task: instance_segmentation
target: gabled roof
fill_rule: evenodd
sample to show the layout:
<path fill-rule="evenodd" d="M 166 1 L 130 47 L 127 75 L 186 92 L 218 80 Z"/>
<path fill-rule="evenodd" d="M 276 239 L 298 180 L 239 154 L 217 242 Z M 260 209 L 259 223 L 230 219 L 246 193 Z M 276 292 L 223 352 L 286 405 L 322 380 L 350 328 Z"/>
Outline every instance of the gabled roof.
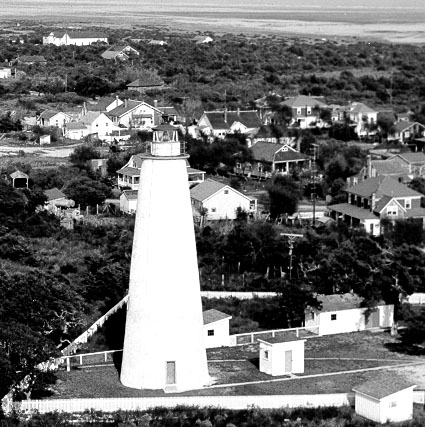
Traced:
<path fill-rule="evenodd" d="M 47 62 L 44 56 L 38 55 L 31 56 L 27 55 L 21 55 L 23 56 L 19 56 L 18 59 L 21 62 Z"/>
<path fill-rule="evenodd" d="M 106 108 L 116 100 L 116 97 L 111 96 L 109 97 L 104 97 L 100 98 L 98 102 L 95 104 L 88 104 L 86 108 L 90 111 L 106 111 Z"/>
<path fill-rule="evenodd" d="M 231 318 L 233 317 L 229 315 L 219 311 L 215 309 L 211 309 L 203 312 L 203 321 L 204 325 L 205 325 L 222 320 Z"/>
<path fill-rule="evenodd" d="M 298 152 L 285 144 L 277 144 L 269 142 L 259 141 L 253 145 L 250 149 L 254 160 L 259 161 L 265 161 L 269 162 L 278 161 L 289 161 L 304 160 L 308 159 L 308 156 Z"/>
<path fill-rule="evenodd" d="M 45 189 L 44 193 L 46 196 L 48 201 L 64 198 L 66 198 L 66 195 L 61 191 L 57 188 L 54 188 L 46 190 Z"/>
<path fill-rule="evenodd" d="M 349 112 L 351 113 L 358 114 L 377 113 L 377 111 L 373 109 L 362 103 L 353 103 L 350 105 L 350 109 Z"/>
<path fill-rule="evenodd" d="M 407 166 L 402 165 L 400 162 L 392 158 L 385 160 L 371 160 L 372 167 L 376 170 L 377 175 L 396 175 L 405 174 L 408 170 Z"/>
<path fill-rule="evenodd" d="M 121 194 L 129 200 L 137 200 L 138 194 L 138 190 L 124 190 Z"/>
<path fill-rule="evenodd" d="M 28 175 L 21 171 L 18 170 L 10 174 L 11 179 L 24 178 L 28 179 L 29 177 Z"/>
<path fill-rule="evenodd" d="M 411 189 L 405 185 L 388 176 L 378 176 L 373 178 L 369 178 L 358 184 L 352 187 L 347 188 L 346 192 L 366 198 L 370 198 L 374 192 L 378 199 L 384 196 L 399 197 L 423 197 L 420 193 Z"/>
<path fill-rule="evenodd" d="M 190 189 L 190 197 L 201 202 L 202 202 L 209 198 L 225 187 L 229 187 L 227 185 L 213 180 L 212 179 L 208 179 L 203 182 Z"/>
<path fill-rule="evenodd" d="M 317 300 L 321 303 L 321 307 L 320 312 L 329 312 L 345 310 L 360 308 L 364 299 L 353 293 L 346 293 L 344 294 L 320 295 L 316 295 Z"/>
<path fill-rule="evenodd" d="M 393 159 L 397 157 L 401 158 L 407 162 L 407 163 L 414 164 L 414 163 L 425 164 L 425 153 L 423 152 L 408 152 L 404 153 L 399 153 L 389 158 Z"/>
<path fill-rule="evenodd" d="M 85 125 L 90 125 L 98 118 L 102 115 L 106 115 L 104 116 L 108 118 L 108 120 L 112 120 L 103 112 L 95 111 L 89 111 L 80 119 L 82 123 L 87 124 Z"/>
<path fill-rule="evenodd" d="M 161 80 L 147 79 L 136 79 L 136 80 L 132 82 L 127 85 L 128 88 L 137 87 L 146 87 L 159 86 L 163 86 L 164 84 L 165 83 Z"/>
<path fill-rule="evenodd" d="M 84 123 L 80 122 L 70 122 L 66 124 L 66 129 L 69 130 L 78 130 L 87 129 L 86 125 Z"/>
<path fill-rule="evenodd" d="M 303 95 L 299 95 L 299 96 L 285 100 L 282 104 L 286 105 L 292 108 L 310 107 L 314 107 L 316 106 L 321 107 L 325 107 L 326 105 L 325 103 L 320 100 L 316 98 Z"/>
<path fill-rule="evenodd" d="M 238 122 L 242 123 L 245 127 L 250 128 L 259 128 L 263 125 L 255 110 L 248 111 L 207 111 L 203 113 L 208 119 L 210 124 L 213 129 L 229 129 L 234 122 Z"/>
<path fill-rule="evenodd" d="M 63 114 L 69 116 L 68 114 L 63 112 L 51 110 L 45 110 L 40 114 L 40 118 L 43 118 L 48 120 L 55 116 L 55 115 L 59 114 Z"/>
<path fill-rule="evenodd" d="M 405 120 L 401 120 L 403 121 L 398 121 L 394 126 L 396 132 L 402 132 L 416 125 L 425 128 L 425 126 L 417 122 L 413 122 Z"/>
<path fill-rule="evenodd" d="M 118 174 L 121 174 L 129 176 L 136 176 L 140 175 L 140 169 L 135 168 L 127 166 L 124 167 L 119 170 L 115 172 Z"/>
<path fill-rule="evenodd" d="M 121 51 L 115 51 L 107 50 L 101 54 L 101 57 L 105 59 L 114 59 L 118 56 L 124 56 L 128 58 L 129 58 L 127 54 L 125 52 Z"/>
<path fill-rule="evenodd" d="M 286 161 L 302 161 L 307 160 L 310 158 L 308 156 L 296 151 L 292 150 L 288 150 L 284 151 L 282 150 L 277 153 L 275 157 L 275 162 Z"/>
<path fill-rule="evenodd" d="M 417 385 L 397 375 L 391 375 L 391 378 L 382 378 L 376 377 L 372 380 L 360 385 L 353 388 L 353 391 L 361 393 L 366 395 L 375 399 L 382 399 L 393 394 L 407 389 L 416 387 Z"/>
<path fill-rule="evenodd" d="M 129 99 L 128 101 L 127 99 L 127 103 L 124 103 L 110 111 L 108 113 L 109 116 L 121 117 L 142 104 L 143 104 L 143 101 L 138 101 Z"/>
<path fill-rule="evenodd" d="M 374 210 L 374 212 L 379 213 L 381 213 L 384 208 L 393 200 L 403 211 L 405 211 L 404 207 L 395 199 L 393 197 L 387 196 L 383 196 L 376 204 Z"/>

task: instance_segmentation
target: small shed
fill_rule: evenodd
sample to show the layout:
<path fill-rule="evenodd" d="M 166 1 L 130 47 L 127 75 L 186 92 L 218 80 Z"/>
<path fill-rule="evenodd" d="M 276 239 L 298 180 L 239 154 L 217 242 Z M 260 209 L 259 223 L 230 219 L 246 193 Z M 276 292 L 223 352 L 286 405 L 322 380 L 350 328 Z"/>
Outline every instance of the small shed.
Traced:
<path fill-rule="evenodd" d="M 225 346 L 229 346 L 230 342 L 229 329 L 229 323 L 232 316 L 219 311 L 215 309 L 211 309 L 203 312 L 203 318 L 204 340 L 206 348 L 212 348 Z"/>
<path fill-rule="evenodd" d="M 12 186 L 15 188 L 28 188 L 28 186 L 29 176 L 23 172 L 18 170 L 9 175 L 12 181 Z"/>
<path fill-rule="evenodd" d="M 413 415 L 413 389 L 417 386 L 398 376 L 392 376 L 385 379 L 378 378 L 363 384 L 353 389 L 355 396 L 355 410 L 357 414 L 378 423 L 399 422 L 410 420 Z"/>
<path fill-rule="evenodd" d="M 298 338 L 293 334 L 287 334 L 266 339 L 258 339 L 260 344 L 259 349 L 260 353 L 259 358 L 259 367 L 260 371 L 270 375 L 275 376 L 304 372 L 304 353 L 305 339 Z"/>
<path fill-rule="evenodd" d="M 121 195 L 120 198 L 120 210 L 124 213 L 131 214 L 135 214 L 137 206 L 138 190 L 124 190 Z"/>

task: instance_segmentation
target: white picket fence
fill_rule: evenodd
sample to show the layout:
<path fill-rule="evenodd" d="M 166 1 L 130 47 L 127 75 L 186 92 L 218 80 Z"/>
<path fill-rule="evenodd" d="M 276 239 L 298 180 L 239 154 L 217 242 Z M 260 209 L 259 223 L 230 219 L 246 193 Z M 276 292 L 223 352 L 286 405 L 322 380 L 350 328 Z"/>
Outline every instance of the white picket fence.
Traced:
<path fill-rule="evenodd" d="M 425 405 L 425 391 L 424 389 L 420 389 L 418 390 L 414 390 L 413 393 L 413 401 L 416 403 L 420 404 Z"/>
<path fill-rule="evenodd" d="M 69 399 L 33 400 L 27 400 L 14 403 L 16 410 L 26 413 L 31 412 L 47 413 L 55 411 L 73 413 L 83 412 L 92 409 L 105 412 L 144 410 L 157 407 L 164 407 L 171 408 L 179 406 L 218 407 L 228 409 L 245 409 L 253 406 L 267 409 L 305 407 L 327 407 L 332 406 L 337 407 L 351 405 L 353 401 L 353 395 L 349 393 L 333 394 L 297 395 L 262 395 L 240 396 L 182 396 L 115 398 Z"/>
<path fill-rule="evenodd" d="M 201 291 L 201 297 L 209 299 L 230 298 L 234 298 L 242 300 L 258 298 L 271 298 L 277 296 L 278 294 L 274 292 L 237 292 L 215 291 Z"/>

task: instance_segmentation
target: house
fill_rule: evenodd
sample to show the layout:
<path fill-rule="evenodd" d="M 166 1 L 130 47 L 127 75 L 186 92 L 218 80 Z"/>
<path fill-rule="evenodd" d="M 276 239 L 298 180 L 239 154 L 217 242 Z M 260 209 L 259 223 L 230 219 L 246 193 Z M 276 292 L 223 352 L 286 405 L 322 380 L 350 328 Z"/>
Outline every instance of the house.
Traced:
<path fill-rule="evenodd" d="M 31 56 L 27 55 L 22 55 L 17 58 L 14 62 L 21 65 L 34 65 L 32 64 L 46 65 L 47 61 L 44 56 L 38 55 Z"/>
<path fill-rule="evenodd" d="M 228 315 L 215 309 L 211 309 L 203 312 L 203 324 L 205 347 L 208 348 L 213 348 L 225 346 L 230 346 L 229 323 L 232 316 Z"/>
<path fill-rule="evenodd" d="M 261 120 L 264 125 L 268 125 L 272 123 L 274 114 L 274 111 L 278 108 L 279 104 L 283 101 L 283 96 L 271 92 L 267 95 L 255 100 L 254 102 Z"/>
<path fill-rule="evenodd" d="M 108 115 L 116 126 L 120 125 L 129 128 L 133 128 L 148 129 L 157 126 L 161 123 L 162 113 L 159 109 L 146 103 L 146 102 L 134 100 L 126 99 L 123 104 L 118 105 L 117 107 L 109 111 Z"/>
<path fill-rule="evenodd" d="M 89 104 L 84 103 L 82 114 L 83 115 L 90 111 L 108 112 L 125 103 L 117 96 L 111 96 L 109 97 L 103 97 L 99 99 L 96 103 L 87 103 Z"/>
<path fill-rule="evenodd" d="M 295 334 L 287 333 L 286 334 L 264 339 L 258 339 L 259 345 L 259 369 L 260 371 L 272 376 L 276 376 L 300 373 L 304 373 L 304 351 L 305 339 L 297 338 Z"/>
<path fill-rule="evenodd" d="M 154 101 L 154 106 L 162 113 L 162 121 L 163 123 L 167 123 L 182 122 L 183 118 L 180 114 L 176 109 L 175 107 L 171 106 L 159 106 L 155 105 L 157 103 L 155 102 Z"/>
<path fill-rule="evenodd" d="M 394 132 L 392 135 L 388 135 L 388 140 L 390 141 L 395 140 L 403 143 L 407 143 L 416 138 L 422 138 L 425 134 L 425 126 L 421 123 L 402 120 L 395 123 L 394 128 Z"/>
<path fill-rule="evenodd" d="M 241 133 L 246 135 L 258 132 L 262 125 L 260 118 L 255 110 L 242 111 L 238 109 L 237 111 L 230 111 L 226 110 L 220 111 L 210 111 L 204 112 L 198 122 L 198 127 L 201 131 L 203 133 L 213 138 L 218 138 L 223 139 L 228 133 Z"/>
<path fill-rule="evenodd" d="M 59 207 L 65 207 L 69 206 L 70 207 L 74 206 L 71 200 L 67 198 L 67 197 L 62 191 L 55 187 L 56 188 L 49 189 L 44 191 L 44 195 L 45 195 L 47 199 L 45 203 L 45 208 L 50 211 L 55 211 Z"/>
<path fill-rule="evenodd" d="M 137 203 L 138 191 L 136 190 L 124 190 L 121 195 L 120 198 L 120 211 L 124 213 L 130 214 L 134 214 L 136 213 Z"/>
<path fill-rule="evenodd" d="M 63 129 L 71 120 L 71 116 L 63 112 L 51 110 L 44 110 L 37 119 L 37 124 L 42 127 L 57 127 Z"/>
<path fill-rule="evenodd" d="M 4 79 L 11 78 L 12 76 L 12 72 L 11 68 L 1 67 L 0 70 L 0 79 Z"/>
<path fill-rule="evenodd" d="M 84 46 L 99 42 L 108 43 L 108 39 L 106 35 L 102 33 L 92 32 L 82 32 L 66 31 L 64 32 L 60 32 L 57 37 L 54 32 L 50 32 L 48 36 L 43 37 L 43 44 L 53 44 L 57 46 L 68 45 Z"/>
<path fill-rule="evenodd" d="M 143 94 L 147 91 L 152 90 L 161 90 L 165 88 L 165 85 L 163 81 L 159 79 L 153 79 L 146 78 L 142 79 L 137 79 L 127 85 L 127 89 L 131 91 L 136 91 L 142 94 Z"/>
<path fill-rule="evenodd" d="M 320 109 L 327 108 L 326 104 L 318 98 L 302 95 L 287 99 L 281 103 L 291 108 L 292 112 L 292 124 L 304 129 L 317 124 L 319 120 Z"/>
<path fill-rule="evenodd" d="M 252 154 L 253 162 L 244 164 L 238 163 L 235 168 L 235 173 L 244 175 L 248 177 L 257 177 L 270 178 L 273 174 L 288 175 L 296 170 L 300 170 L 309 167 L 309 157 L 297 151 L 293 148 L 286 144 L 277 144 L 266 142 L 256 142 L 250 149 Z"/>
<path fill-rule="evenodd" d="M 413 416 L 413 391 L 416 385 L 407 381 L 398 375 L 393 375 L 385 379 L 379 377 L 353 388 L 355 395 L 355 412 L 359 415 L 380 424 L 395 423 L 411 420 Z"/>
<path fill-rule="evenodd" d="M 97 134 L 99 139 L 103 139 L 107 136 L 111 135 L 112 132 L 116 127 L 111 119 L 108 115 L 103 112 L 94 111 L 90 111 L 85 114 L 79 121 L 86 126 L 89 134 Z"/>
<path fill-rule="evenodd" d="M 374 308 L 365 308 L 363 299 L 357 295 L 352 293 L 344 294 L 322 295 L 316 295 L 317 300 L 321 303 L 321 308 L 307 308 L 305 312 L 305 327 L 317 327 L 318 335 L 325 335 L 351 332 L 377 328 L 389 328 L 393 326 L 394 320 L 394 305 L 381 302 Z"/>
<path fill-rule="evenodd" d="M 108 60 L 126 60 L 130 59 L 131 56 L 139 56 L 139 52 L 135 49 L 128 45 L 114 45 L 109 48 L 104 52 L 101 55 L 102 58 Z"/>
<path fill-rule="evenodd" d="M 409 174 L 409 169 L 408 165 L 398 159 L 372 160 L 370 154 L 367 157 L 367 164 L 354 176 L 347 178 L 348 185 L 355 185 L 369 178 L 380 176 L 389 176 L 401 182 L 408 183 L 413 175 Z"/>
<path fill-rule="evenodd" d="M 64 130 L 64 136 L 67 138 L 74 140 L 80 140 L 87 136 L 90 132 L 86 125 L 81 122 L 70 122 L 65 125 Z"/>
<path fill-rule="evenodd" d="M 200 35 L 199 36 L 195 36 L 192 40 L 196 42 L 196 44 L 208 44 L 213 42 L 213 40 L 210 36 Z"/>
<path fill-rule="evenodd" d="M 369 233 L 374 236 L 379 236 L 381 233 L 381 220 L 384 218 L 392 220 L 413 218 L 423 223 L 425 216 L 425 209 L 420 207 L 422 194 L 410 188 L 389 176 L 378 176 L 373 178 L 369 178 L 358 184 L 345 189 L 348 196 L 348 202 L 327 206 L 330 212 L 330 216 L 337 221 L 342 220 L 352 227 L 362 227 Z"/>
<path fill-rule="evenodd" d="M 127 163 L 121 169 L 117 171 L 118 176 L 118 180 L 117 184 L 120 189 L 128 188 L 132 190 L 138 190 L 139 186 L 141 164 L 143 160 L 141 156 L 136 154 L 132 156 Z M 186 161 L 187 168 L 188 174 L 188 180 L 189 186 L 204 182 L 205 172 L 190 167 L 189 163 Z"/>
<path fill-rule="evenodd" d="M 425 176 L 425 152 L 407 152 L 403 153 L 396 154 L 392 156 L 388 159 L 399 163 L 403 166 L 407 168 L 409 174 L 421 177 Z"/>
<path fill-rule="evenodd" d="M 152 45 L 163 46 L 167 45 L 167 42 L 163 40 L 153 40 L 153 39 L 148 42 L 148 45 Z"/>
<path fill-rule="evenodd" d="M 207 220 L 237 219 L 237 209 L 240 208 L 248 213 L 252 214 L 256 213 L 257 207 L 257 199 L 252 199 L 227 185 L 211 179 L 208 179 L 201 183 L 195 186 L 190 189 L 190 195 L 194 209 L 200 212 L 204 209 L 207 209 Z"/>
<path fill-rule="evenodd" d="M 362 103 L 354 102 L 349 105 L 349 106 L 346 112 L 347 116 L 354 125 L 354 130 L 358 137 L 366 137 L 372 135 L 376 133 L 376 126 L 378 114 L 378 111 L 375 110 Z"/>

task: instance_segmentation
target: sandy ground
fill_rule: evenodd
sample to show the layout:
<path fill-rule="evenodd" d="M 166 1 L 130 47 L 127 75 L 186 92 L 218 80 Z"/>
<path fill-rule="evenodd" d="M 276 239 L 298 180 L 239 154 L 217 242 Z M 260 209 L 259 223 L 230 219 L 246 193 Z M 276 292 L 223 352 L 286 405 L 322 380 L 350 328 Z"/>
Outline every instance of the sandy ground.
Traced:
<path fill-rule="evenodd" d="M 20 151 L 22 151 L 26 154 L 41 157 L 46 157 L 67 158 L 74 150 L 77 145 L 71 145 L 73 146 L 61 147 L 33 147 L 11 146 L 0 146 L 0 157 L 17 156 Z"/>
<path fill-rule="evenodd" d="M 405 378 L 410 382 L 416 384 L 418 389 L 425 389 L 425 365 L 416 365 L 418 366 L 405 367 L 397 368 L 397 373 Z"/>

